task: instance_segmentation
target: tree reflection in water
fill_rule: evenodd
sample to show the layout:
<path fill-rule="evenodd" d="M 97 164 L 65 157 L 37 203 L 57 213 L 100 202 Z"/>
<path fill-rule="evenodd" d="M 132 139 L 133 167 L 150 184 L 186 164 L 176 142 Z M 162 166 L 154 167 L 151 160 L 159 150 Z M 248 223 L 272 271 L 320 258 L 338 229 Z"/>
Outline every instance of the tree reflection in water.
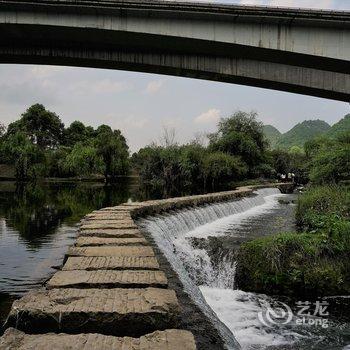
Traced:
<path fill-rule="evenodd" d="M 53 266 L 61 265 L 65 253 L 70 245 L 74 242 L 77 224 L 84 215 L 96 209 L 120 204 L 129 200 L 137 200 L 138 188 L 136 182 L 129 179 L 122 179 L 116 184 L 106 186 L 102 183 L 70 183 L 66 182 L 28 183 L 0 182 L 0 322 L 4 320 L 14 297 L 18 297 L 30 289 L 37 287 L 54 272 Z"/>

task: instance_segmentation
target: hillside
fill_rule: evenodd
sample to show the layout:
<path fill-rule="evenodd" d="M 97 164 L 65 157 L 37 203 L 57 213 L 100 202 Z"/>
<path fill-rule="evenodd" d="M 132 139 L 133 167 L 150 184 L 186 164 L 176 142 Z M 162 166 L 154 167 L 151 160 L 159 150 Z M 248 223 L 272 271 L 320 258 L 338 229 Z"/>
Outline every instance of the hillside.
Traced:
<path fill-rule="evenodd" d="M 290 130 L 281 136 L 277 142 L 275 148 L 288 149 L 293 146 L 303 147 L 305 142 L 312 139 L 317 136 L 327 133 L 331 128 L 329 124 L 321 120 L 307 120 L 300 123 L 295 126 Z"/>
<path fill-rule="evenodd" d="M 336 137 L 339 134 L 346 131 L 350 131 L 350 114 L 346 114 L 339 122 L 335 123 L 327 133 L 327 137 L 328 136 L 332 138 Z"/>
<path fill-rule="evenodd" d="M 263 130 L 265 136 L 268 141 L 269 141 L 270 145 L 271 148 L 275 148 L 277 142 L 281 136 L 282 135 L 278 129 L 271 125 L 264 125 Z"/>

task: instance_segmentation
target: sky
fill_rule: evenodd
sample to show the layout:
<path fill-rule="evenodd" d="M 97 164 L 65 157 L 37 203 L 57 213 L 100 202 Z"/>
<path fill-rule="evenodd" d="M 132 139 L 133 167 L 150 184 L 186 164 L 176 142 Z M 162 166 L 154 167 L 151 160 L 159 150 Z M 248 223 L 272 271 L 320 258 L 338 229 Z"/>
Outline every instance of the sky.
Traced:
<path fill-rule="evenodd" d="M 67 127 L 74 119 L 95 127 L 101 124 L 107 124 L 116 129 L 120 129 L 126 137 L 132 152 L 154 141 L 158 141 L 164 128 L 175 128 L 178 142 L 187 142 L 197 135 L 214 131 L 220 118 L 228 116 L 238 110 L 256 111 L 261 121 L 266 124 L 271 124 L 278 128 L 281 132 L 285 132 L 299 122 L 311 119 L 323 119 L 332 125 L 350 111 L 350 105 L 345 103 L 289 93 L 238 85 L 159 75 L 120 71 L 85 68 L 23 65 L 0 65 L 0 123 L 7 125 L 18 118 L 32 104 L 39 103 L 58 114 Z M 244 4 L 350 10 L 350 0 L 246 0 L 236 1 L 223 0 L 211 2 Z"/>

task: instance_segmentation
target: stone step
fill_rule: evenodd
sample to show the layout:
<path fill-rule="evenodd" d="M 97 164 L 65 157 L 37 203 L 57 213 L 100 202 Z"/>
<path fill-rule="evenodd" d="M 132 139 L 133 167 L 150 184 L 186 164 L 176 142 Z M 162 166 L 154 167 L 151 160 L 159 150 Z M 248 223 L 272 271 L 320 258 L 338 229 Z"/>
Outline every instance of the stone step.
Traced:
<path fill-rule="evenodd" d="M 7 322 L 7 327 L 16 327 L 23 331 L 33 333 L 62 332 L 74 334 L 93 332 L 109 335 L 126 336 L 140 336 L 152 331 L 176 327 L 179 314 L 179 306 L 174 290 L 154 288 L 132 289 L 91 289 L 55 288 L 57 289 L 31 291 L 19 300 L 14 301 Z"/>
<path fill-rule="evenodd" d="M 159 270 L 159 265 L 155 257 L 143 257 L 127 256 L 125 257 L 69 257 L 66 262 L 62 269 L 63 271 L 80 270 L 88 270 L 88 271 L 104 269 L 105 270 L 122 270 L 126 269 L 131 270 L 131 269 L 140 270 Z"/>
<path fill-rule="evenodd" d="M 151 246 L 101 246 L 97 247 L 70 247 L 66 256 L 126 256 L 145 257 L 149 257 L 156 256 Z"/>
<path fill-rule="evenodd" d="M 78 237 L 76 242 L 76 246 L 80 247 L 91 246 L 103 246 L 107 245 L 112 246 L 122 246 L 149 245 L 149 242 L 144 238 L 112 238 L 90 237 Z"/>
<path fill-rule="evenodd" d="M 121 206 L 111 207 L 106 207 L 97 211 L 100 213 L 102 212 L 105 213 L 109 213 L 128 212 L 132 211 L 133 207 L 126 205 L 119 205 Z"/>
<path fill-rule="evenodd" d="M 91 222 L 95 220 L 104 221 L 113 221 L 128 220 L 132 220 L 132 218 L 129 213 L 125 214 L 98 214 L 90 215 L 91 216 L 86 215 L 83 219 L 83 221 L 87 222 Z"/>
<path fill-rule="evenodd" d="M 121 224 L 123 225 L 130 224 L 134 224 L 133 218 L 132 220 L 131 217 L 127 218 L 123 217 L 125 218 L 117 219 L 109 219 L 111 218 L 105 219 L 95 218 L 91 218 L 88 220 L 83 220 L 81 226 L 86 225 L 100 224 L 103 225 L 113 225 L 113 226 Z"/>
<path fill-rule="evenodd" d="M 81 270 L 74 270 L 72 271 L 62 271 L 56 272 L 47 284 L 47 288 L 89 288 L 87 287 L 96 288 L 141 288 L 150 287 L 167 288 L 167 279 L 163 271 L 139 270 L 125 270 L 121 271 L 111 270 L 87 271 Z"/>
<path fill-rule="evenodd" d="M 84 219 L 91 220 L 99 219 L 102 220 L 116 220 L 127 219 L 131 219 L 131 217 L 130 213 L 126 212 L 116 212 L 118 213 L 111 212 L 105 213 L 107 212 L 92 212 L 94 213 L 87 214 L 84 218 Z"/>
<path fill-rule="evenodd" d="M 107 222 L 109 221 L 94 221 L 90 223 L 90 221 L 81 225 L 80 228 L 81 231 L 85 230 L 104 229 L 137 229 L 137 225 L 131 220 L 119 220 L 121 221 L 110 223 Z"/>
<path fill-rule="evenodd" d="M 131 229 L 127 229 L 123 228 L 123 229 L 88 229 L 79 232 L 78 236 L 88 237 L 92 236 L 99 237 L 113 238 L 111 237 L 118 238 L 132 238 L 143 237 L 143 236 L 140 230 L 135 228 Z"/>
<path fill-rule="evenodd" d="M 183 330 L 168 329 L 163 331 L 159 331 L 136 338 L 124 337 L 123 338 L 92 333 L 72 335 L 63 333 L 57 334 L 52 333 L 36 335 L 29 335 L 13 328 L 8 328 L 0 340 L 0 350 L 46 350 L 50 349 L 57 350 L 82 350 L 152 350 L 195 350 L 196 346 L 194 338 L 191 332 Z"/>

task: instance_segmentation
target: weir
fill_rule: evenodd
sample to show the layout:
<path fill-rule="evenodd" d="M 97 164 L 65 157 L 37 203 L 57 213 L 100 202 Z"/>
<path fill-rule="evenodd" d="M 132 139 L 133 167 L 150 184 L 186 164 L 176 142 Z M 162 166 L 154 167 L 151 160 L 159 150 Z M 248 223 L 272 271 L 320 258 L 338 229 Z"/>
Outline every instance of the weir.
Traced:
<path fill-rule="evenodd" d="M 42 289 L 30 292 L 20 299 L 14 302 L 5 326 L 9 327 L 0 340 L 0 349 L 46 349 L 55 344 L 55 348 L 64 348 L 68 346 L 84 344 L 84 349 L 108 349 L 112 347 L 126 349 L 205 349 L 240 348 L 232 334 L 216 317 L 189 276 L 180 271 L 186 267 L 186 253 L 181 265 L 171 254 L 165 254 L 167 245 L 171 242 L 170 236 L 182 237 L 186 233 L 213 221 L 225 220 L 225 217 L 261 204 L 262 195 L 252 195 L 257 186 L 247 186 L 232 191 L 136 203 L 125 203 L 119 206 L 94 211 L 82 220 L 76 244 L 68 251 L 62 270 L 57 272 Z M 200 278 L 210 281 L 210 285 L 229 282 L 220 280 L 221 272 L 215 272 L 206 257 L 202 255 L 198 261 L 198 269 L 202 271 Z M 291 184 L 274 184 L 269 186 L 279 187 L 282 191 L 290 189 Z M 243 196 L 239 206 L 234 202 Z M 221 267 L 234 271 L 234 266 Z M 261 190 L 277 193 L 277 189 Z"/>

